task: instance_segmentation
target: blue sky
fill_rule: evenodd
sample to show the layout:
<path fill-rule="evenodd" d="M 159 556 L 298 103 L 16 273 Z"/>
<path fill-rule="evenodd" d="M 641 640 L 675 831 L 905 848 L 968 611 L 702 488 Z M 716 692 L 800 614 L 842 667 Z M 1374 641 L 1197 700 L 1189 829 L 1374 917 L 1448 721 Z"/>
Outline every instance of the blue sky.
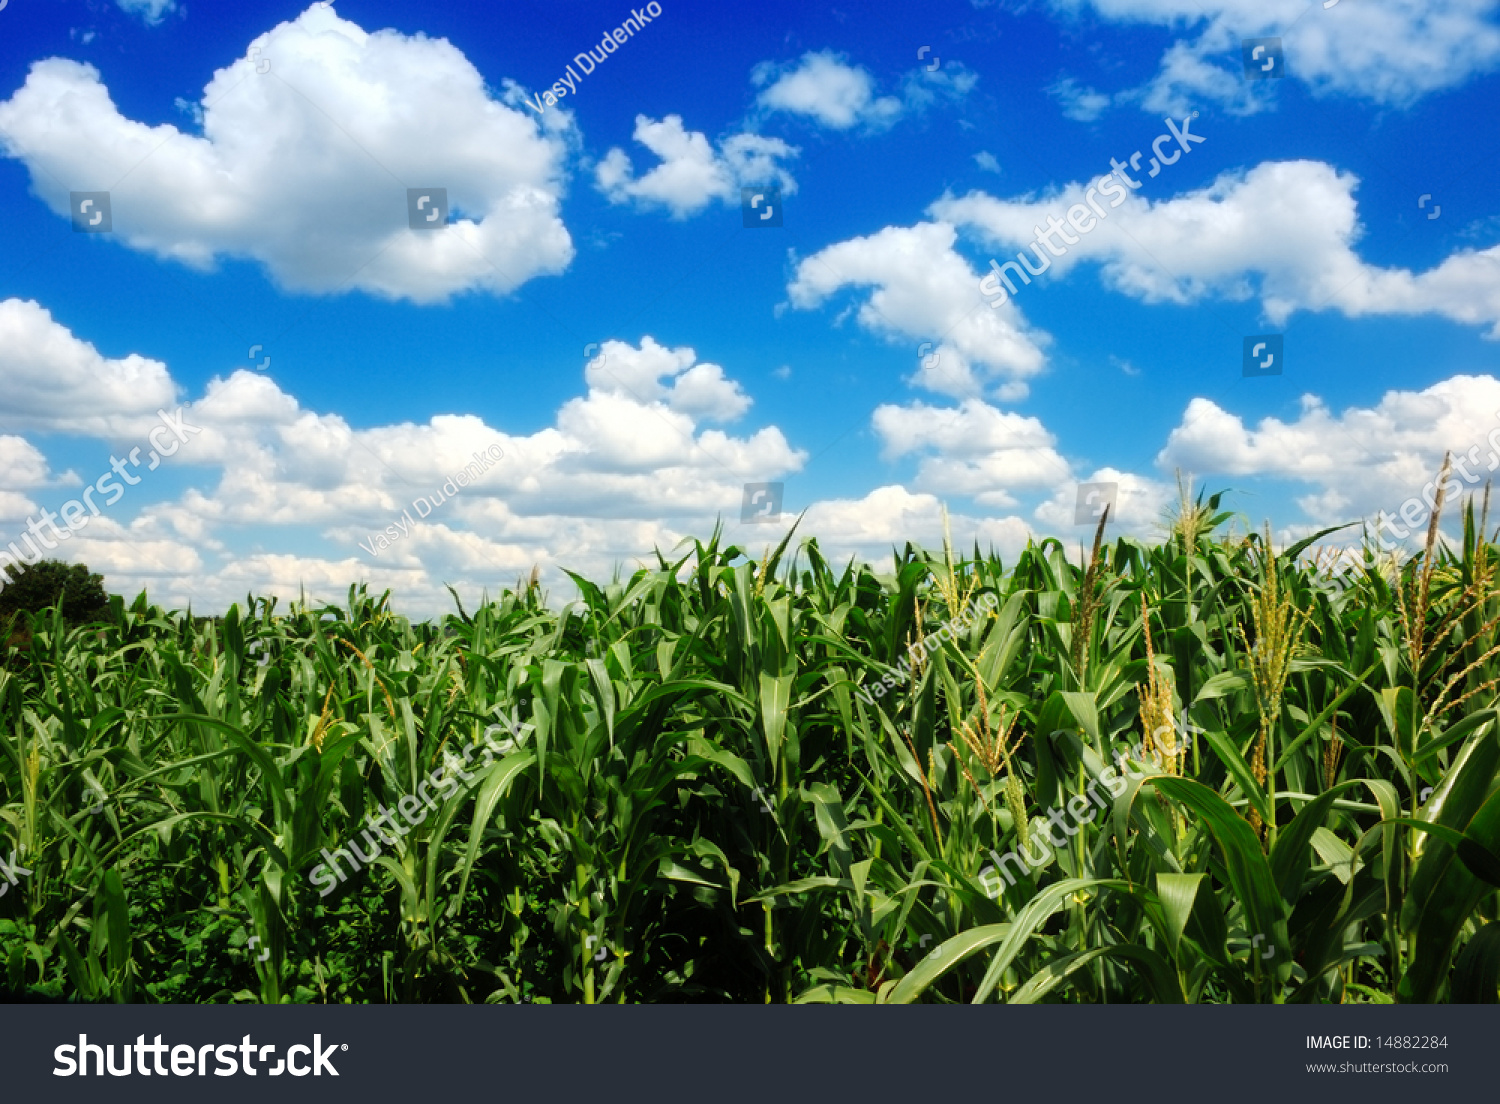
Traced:
<path fill-rule="evenodd" d="M 203 6 L 159 0 L 10 0 L 0 18 L 0 562 L 34 522 L 62 558 L 86 562 L 116 591 L 211 611 L 252 592 L 337 598 L 357 579 L 394 590 L 398 607 L 423 616 L 446 609 L 445 583 L 472 597 L 539 568 L 556 594 L 568 593 L 564 568 L 604 578 L 723 520 L 731 538 L 757 550 L 807 509 L 803 530 L 835 555 L 885 560 L 891 544 L 939 542 L 945 506 L 955 540 L 1014 553 L 1038 536 L 1085 537 L 1075 515 L 1079 483 L 1115 483 L 1117 528 L 1146 538 L 1157 532 L 1179 469 L 1285 539 L 1401 507 L 1452 450 L 1484 446 L 1500 420 L 1500 211 L 1491 182 L 1500 156 L 1500 5 L 1492 1 L 1060 0 L 1032 5 L 963 2 L 740 9 L 671 0 L 586 75 L 577 60 L 639 8 L 610 4 Z M 76 499 L 180 406 L 193 432 L 156 468 L 62 537 L 39 518 Z M 1049 216 L 1077 231 L 1037 279 L 998 299 L 989 266 L 1028 250 Z M 450 224 L 432 232 L 408 226 L 406 189 L 447 189 Z M 1244 337 L 1283 334 L 1283 375 L 1243 376 Z M 1279 38 L 1286 75 L 1246 80 L 1242 39 Z M 109 192 L 111 231 L 74 232 L 72 192 Z M 744 483 L 784 484 L 781 518 L 741 521 Z M 744 227 L 741 192 L 781 189 L 781 227 Z M 442 484 L 491 445 L 504 458 L 446 496 Z M 1118 206 L 1089 191 L 1118 160 Z M 535 96 L 570 74 L 574 89 L 537 113 Z"/>

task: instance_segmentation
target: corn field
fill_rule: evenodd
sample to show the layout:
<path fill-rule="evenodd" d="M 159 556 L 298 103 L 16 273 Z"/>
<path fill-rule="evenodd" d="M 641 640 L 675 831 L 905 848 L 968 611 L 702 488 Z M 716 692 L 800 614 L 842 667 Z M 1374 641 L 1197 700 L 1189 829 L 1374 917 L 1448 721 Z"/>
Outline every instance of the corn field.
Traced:
<path fill-rule="evenodd" d="M 582 597 L 555 610 L 533 582 L 433 623 L 414 624 L 359 587 L 339 609 L 252 599 L 214 620 L 115 599 L 104 623 L 70 626 L 54 611 L 35 615 L 0 667 L 0 855 L 23 869 L 0 900 L 0 986 L 43 999 L 136 1002 L 1496 1002 L 1500 969 L 1500 723 L 1500 555 L 1472 501 L 1463 507 L 1461 543 L 1429 537 L 1426 552 L 1401 565 L 1369 551 L 1332 587 L 1313 540 L 1276 552 L 1202 496 L 1184 504 L 1159 544 L 1093 534 L 1092 549 L 1038 542 L 1008 566 L 992 555 L 904 548 L 888 571 L 827 563 L 814 541 L 786 542 L 759 562 L 716 534 L 609 586 L 572 576 Z M 458 755 L 469 767 L 419 823 L 325 893 L 311 874 L 379 811 L 395 807 Z M 471 757 L 500 717 L 526 726 L 499 756 Z M 1057 838 L 1060 808 L 1081 822 Z"/>

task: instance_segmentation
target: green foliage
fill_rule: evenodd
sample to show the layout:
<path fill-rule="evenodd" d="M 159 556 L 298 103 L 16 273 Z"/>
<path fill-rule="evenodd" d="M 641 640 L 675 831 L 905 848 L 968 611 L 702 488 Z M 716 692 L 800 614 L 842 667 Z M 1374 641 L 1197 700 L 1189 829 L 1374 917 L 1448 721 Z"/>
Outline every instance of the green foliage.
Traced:
<path fill-rule="evenodd" d="M 1497 1000 L 1500 833 L 1496 555 L 1469 515 L 1463 548 L 1437 550 L 1398 570 L 1369 556 L 1350 587 L 1328 587 L 1297 555 L 1267 556 L 1260 538 L 1215 540 L 1217 495 L 1159 546 L 1098 540 L 1087 572 L 1055 540 L 1028 547 L 1015 563 L 906 548 L 888 572 L 828 565 L 812 540 L 757 562 L 718 538 L 607 586 L 578 578 L 579 601 L 551 610 L 533 585 L 431 624 L 412 624 L 357 587 L 343 607 L 277 609 L 254 598 L 215 622 L 117 600 L 101 625 L 83 628 L 54 613 L 34 618 L 24 667 L 0 670 L 0 851 L 32 871 L 0 899 L 0 987 L 73 1000 L 327 1002 L 436 1001 L 1156 1002 Z M 469 753 L 464 779 L 374 861 L 322 895 L 312 872 L 453 757 Z M 473 758 L 490 727 L 513 716 L 531 727 L 496 757 Z M 1143 744 L 1161 756 L 1119 782 L 1110 763 Z M 1275 686 L 1259 636 L 1275 615 Z M 1026 839 L 1028 863 L 986 870 Z"/>
<path fill-rule="evenodd" d="M 52 560 L 42 560 L 25 568 L 8 567 L 14 581 L 7 584 L 0 580 L 0 626 L 14 616 L 37 613 L 50 608 L 60 608 L 65 618 L 74 623 L 80 624 L 103 619 L 108 614 L 108 598 L 100 575 L 90 573 L 85 565 L 72 565 Z"/>

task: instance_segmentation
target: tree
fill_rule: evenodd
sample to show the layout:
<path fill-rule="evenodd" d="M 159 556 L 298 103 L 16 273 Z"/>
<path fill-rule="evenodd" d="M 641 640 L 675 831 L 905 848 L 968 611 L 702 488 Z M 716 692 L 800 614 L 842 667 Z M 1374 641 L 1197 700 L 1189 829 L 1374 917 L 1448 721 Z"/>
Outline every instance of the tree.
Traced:
<path fill-rule="evenodd" d="M 17 613 L 31 613 L 58 606 L 68 621 L 77 624 L 100 620 L 108 614 L 108 596 L 102 585 L 102 576 L 90 573 L 85 565 L 72 565 L 54 560 L 44 560 L 23 568 L 17 576 L 15 568 L 8 569 L 16 580 L 0 588 L 0 625 Z"/>

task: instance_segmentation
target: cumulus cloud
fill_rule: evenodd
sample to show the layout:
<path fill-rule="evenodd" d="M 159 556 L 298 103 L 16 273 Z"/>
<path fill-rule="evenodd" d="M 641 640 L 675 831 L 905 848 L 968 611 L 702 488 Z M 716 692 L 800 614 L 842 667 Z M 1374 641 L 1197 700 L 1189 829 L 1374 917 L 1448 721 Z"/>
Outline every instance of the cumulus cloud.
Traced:
<path fill-rule="evenodd" d="M 199 516 L 238 523 L 257 518 L 283 524 L 373 524 L 406 508 L 414 494 L 434 488 L 493 444 L 504 454 L 503 473 L 478 485 L 455 506 L 461 514 L 480 499 L 502 500 L 513 513 L 610 517 L 710 516 L 736 498 L 739 481 L 780 476 L 798 467 L 805 455 L 790 448 L 779 431 L 771 426 L 745 438 L 702 427 L 701 422 L 738 420 L 751 402 L 718 365 L 699 361 L 691 348 L 666 348 L 647 336 L 638 346 L 608 340 L 585 370 L 586 393 L 562 404 L 554 425 L 527 436 L 510 434 L 471 415 L 439 415 L 425 425 L 403 424 L 354 430 L 340 416 L 307 411 L 266 377 L 243 370 L 211 383 L 204 398 L 190 407 L 191 420 L 206 431 L 193 441 L 193 460 L 225 465 L 225 479 L 213 496 L 191 504 Z"/>
<path fill-rule="evenodd" d="M 1471 489 L 1500 467 L 1500 381 L 1489 375 L 1457 375 L 1419 391 L 1389 391 L 1372 407 L 1351 407 L 1338 414 L 1316 396 L 1304 395 L 1299 416 L 1291 422 L 1268 416 L 1251 429 L 1239 416 L 1204 398 L 1193 399 L 1156 460 L 1160 469 L 1180 468 L 1205 475 L 1260 476 L 1295 482 L 1310 488 L 1297 502 L 1314 524 L 1338 524 L 1393 508 L 1432 480 L 1448 450 L 1475 474 L 1475 480 L 1461 484 Z"/>
<path fill-rule="evenodd" d="M 1032 512 L 1034 527 L 1014 518 L 1006 520 L 1008 529 L 1018 525 L 1047 535 L 1076 533 L 1075 512 L 1079 483 L 1108 482 L 1117 484 L 1116 506 L 1111 513 L 1112 530 L 1146 538 L 1156 531 L 1163 508 L 1171 498 L 1171 488 L 1157 480 L 1109 467 L 1087 468 L 1060 453 L 1056 437 L 1036 418 L 1002 410 L 974 398 L 953 407 L 937 407 L 918 402 L 907 405 L 884 404 L 873 413 L 872 424 L 886 458 L 920 457 L 912 489 L 945 500 L 960 498 L 997 510 L 1018 510 L 1024 500 L 1041 500 Z"/>
<path fill-rule="evenodd" d="M 0 435 L 0 520 L 20 521 L 34 513 L 38 508 L 36 503 L 23 492 L 36 490 L 53 484 L 45 456 L 33 445 L 21 436 Z M 75 479 L 70 472 L 67 481 Z"/>
<path fill-rule="evenodd" d="M 105 573 L 112 588 L 131 594 L 145 587 L 157 601 L 219 609 L 251 592 L 338 602 L 352 580 L 396 591 L 403 609 L 425 617 L 449 608 L 445 582 L 472 600 L 484 587 L 494 592 L 540 565 L 544 578 L 566 589 L 562 566 L 603 578 L 712 525 L 716 515 L 735 523 L 743 484 L 792 477 L 808 459 L 772 425 L 734 434 L 711 424 L 739 422 L 750 409 L 750 398 L 722 366 L 699 359 L 695 351 L 643 337 L 638 343 L 607 340 L 584 368 L 583 393 L 562 404 L 552 425 L 521 435 L 472 415 L 436 415 L 426 422 L 355 428 L 339 415 L 308 410 L 269 377 L 243 369 L 210 381 L 203 395 L 184 408 L 188 423 L 201 429 L 173 459 L 189 486 L 163 501 L 146 488 L 96 519 L 58 551 Z M 888 459 L 919 458 L 914 486 L 879 486 L 861 497 L 810 502 L 803 533 L 818 537 L 828 555 L 880 560 L 909 539 L 937 548 L 942 538 L 942 507 L 947 498 L 968 497 L 997 515 L 952 514 L 953 539 L 1015 555 L 1032 533 L 1032 525 L 1009 509 L 1019 497 L 1073 478 L 1050 433 L 1036 421 L 975 402 L 954 409 L 882 407 L 873 418 Z M 51 476 L 42 452 L 20 437 L 0 436 L 0 515 L 12 532 L 41 506 L 57 509 L 60 495 L 36 493 L 77 479 Z M 107 362 L 32 303 L 18 316 L 53 345 L 63 380 L 78 362 L 108 382 L 129 361 Z M 39 425 L 88 427 L 65 419 L 80 396 L 65 386 L 30 403 L 27 418 Z M 124 412 L 113 418 L 88 414 L 101 429 L 115 430 L 137 416 L 127 388 L 108 391 Z M 450 483 L 478 453 L 503 458 L 457 487 Z M 160 362 L 136 358 L 168 393 L 176 387 Z M 780 540 L 781 528 L 747 527 L 742 541 Z M 785 508 L 801 511 L 793 489 Z"/>
<path fill-rule="evenodd" d="M 0 435 L 0 485 L 8 489 L 26 489 L 43 487 L 51 482 L 47 461 L 41 452 L 33 445 L 22 437 L 11 435 Z"/>
<path fill-rule="evenodd" d="M 785 195 L 796 192 L 796 182 L 778 161 L 795 158 L 799 151 L 781 140 L 748 133 L 736 134 L 721 142 L 716 152 L 704 133 L 687 131 L 680 116 L 670 115 L 659 121 L 638 114 L 633 137 L 659 159 L 660 163 L 638 178 L 628 155 L 620 147 L 612 148 L 596 168 L 596 183 L 612 204 L 631 202 L 667 207 L 679 220 L 697 213 L 714 201 L 738 204 L 740 187 L 764 183 L 777 183 Z"/>
<path fill-rule="evenodd" d="M 207 270 L 221 257 L 254 258 L 288 290 L 315 294 L 356 288 L 384 298 L 434 303 L 468 289 L 504 293 L 540 275 L 562 272 L 573 256 L 572 241 L 558 214 L 567 141 L 555 123 L 544 128 L 516 103 L 496 101 L 473 65 L 450 42 L 386 30 L 369 33 L 325 7 L 315 6 L 252 41 L 245 56 L 216 72 L 201 96 L 201 137 L 167 124 L 152 127 L 122 116 L 94 67 L 57 57 L 33 63 L 24 86 L 0 106 L 0 144 L 30 170 L 33 190 L 58 216 L 69 217 L 69 188 L 111 191 L 114 237 L 129 247 Z M 407 223 L 406 188 L 446 188 L 451 225 L 439 231 L 413 231 Z"/>
<path fill-rule="evenodd" d="M 1371 265 L 1361 260 L 1354 248 L 1362 233 L 1355 196 L 1358 177 L 1317 161 L 1265 162 L 1251 169 L 1225 172 L 1207 187 L 1153 202 L 1134 195 L 1111 201 L 1097 194 L 1091 198 L 1108 216 L 1096 221 L 1084 204 L 1092 189 L 1073 183 L 1046 197 L 1002 200 L 977 191 L 961 198 L 945 197 L 930 208 L 931 214 L 976 233 L 985 244 L 1012 252 L 1030 248 L 1037 228 L 1053 215 L 1059 222 L 1075 203 L 1093 226 L 1089 232 L 1060 234 L 1065 254 L 1052 259 L 1036 245 L 1034 265 L 1050 262 L 1052 275 L 1064 275 L 1083 262 L 1099 264 L 1106 285 L 1145 302 L 1187 304 L 1214 297 L 1237 301 L 1258 298 L 1269 321 L 1280 326 L 1297 310 L 1337 309 L 1347 316 L 1433 314 L 1463 323 L 1490 325 L 1490 338 L 1500 338 L 1500 245 L 1486 250 L 1460 249 L 1426 273 Z"/>
<path fill-rule="evenodd" d="M 662 402 L 672 409 L 698 420 L 726 422 L 735 421 L 749 409 L 751 402 L 738 383 L 727 378 L 722 367 L 716 364 L 697 362 L 694 350 L 685 347 L 669 350 L 646 336 L 637 349 L 617 340 L 605 341 L 599 354 L 586 365 L 585 380 L 593 391 L 629 398 L 641 402 Z"/>
<path fill-rule="evenodd" d="M 97 518 L 86 529 L 70 538 L 62 547 L 73 562 L 87 563 L 92 572 L 105 576 L 106 586 L 114 590 L 138 593 L 146 589 L 152 601 L 163 602 L 163 596 L 154 583 L 200 575 L 211 567 L 195 547 L 182 541 L 145 539 L 139 534 Z M 203 592 L 194 588 L 179 593 L 178 608 L 202 604 Z M 215 595 L 217 608 L 225 608 L 229 601 L 243 600 L 249 589 L 240 589 L 236 594 Z M 296 587 L 281 593 L 288 599 L 297 597 Z M 327 597 L 344 596 L 337 592 Z M 347 592 L 347 581 L 341 591 Z"/>
<path fill-rule="evenodd" d="M 799 262 L 788 290 L 790 304 L 797 309 L 814 309 L 844 288 L 874 288 L 856 312 L 860 324 L 891 339 L 935 342 L 933 367 L 922 369 L 913 381 L 931 390 L 960 397 L 974 396 L 996 378 L 1012 385 L 1004 397 L 1017 398 L 1024 392 L 1024 381 L 1042 370 L 1049 336 L 1030 328 L 1012 303 L 988 310 L 978 291 L 979 277 L 953 249 L 957 231 L 946 223 L 920 223 L 911 227 L 888 227 L 873 235 L 837 243 Z"/>
<path fill-rule="evenodd" d="M 1195 41 L 1177 41 L 1164 52 L 1156 75 L 1142 86 L 1116 93 L 1121 102 L 1136 101 L 1145 112 L 1170 116 L 1186 115 L 1203 103 L 1217 104 L 1229 115 L 1249 116 L 1272 109 L 1275 103 L 1274 81 L 1245 81 L 1242 68 L 1236 71 L 1231 65 L 1238 54 L 1239 39 L 1224 27 L 1215 27 Z M 1231 67 L 1225 67 L 1226 58 Z"/>
<path fill-rule="evenodd" d="M 871 419 L 886 456 L 893 458 L 915 453 L 923 454 L 913 486 L 940 495 L 969 497 L 981 505 L 1014 509 L 1018 504 L 1017 494 L 1052 488 L 1071 480 L 1070 463 L 1055 449 L 1056 439 L 1038 419 L 1004 411 L 972 398 L 955 409 L 935 407 L 918 402 L 908 406 L 881 405 Z"/>
<path fill-rule="evenodd" d="M 782 112 L 798 116 L 830 129 L 844 131 L 859 125 L 871 131 L 886 129 L 907 113 L 923 110 L 939 101 L 961 101 L 977 83 L 977 75 L 953 60 L 932 70 L 924 66 L 907 73 L 902 80 L 900 96 L 878 94 L 876 80 L 865 68 L 849 64 L 843 56 L 830 50 L 805 53 L 796 63 L 761 62 L 752 72 L 752 83 L 761 88 L 756 103 L 762 113 Z"/>
<path fill-rule="evenodd" d="M 796 64 L 760 63 L 752 73 L 752 81 L 762 88 L 756 101 L 763 109 L 786 112 L 809 118 L 828 128 L 842 130 L 861 124 L 877 128 L 888 125 L 902 114 L 903 102 L 894 96 L 876 96 L 874 77 L 862 67 L 850 66 L 833 51 L 807 52 Z"/>
<path fill-rule="evenodd" d="M 147 421 L 155 421 L 158 409 L 173 405 L 177 390 L 164 363 L 133 354 L 117 359 L 107 358 L 55 320 L 49 312 L 34 301 L 11 299 L 0 302 L 0 427 L 95 435 L 115 440 L 138 429 Z"/>
<path fill-rule="evenodd" d="M 794 477 L 808 458 L 772 426 L 735 434 L 709 425 L 743 420 L 751 400 L 721 366 L 647 336 L 636 343 L 606 340 L 584 368 L 583 393 L 562 404 L 552 425 L 522 435 L 470 415 L 435 415 L 428 420 L 356 429 L 340 416 L 307 409 L 269 377 L 244 369 L 214 380 L 184 414 L 198 432 L 169 464 L 182 465 L 188 488 L 162 501 L 148 487 L 93 521 L 59 551 L 104 572 L 112 588 L 181 606 L 219 609 L 251 592 L 338 602 L 352 580 L 395 591 L 404 610 L 426 617 L 448 609 L 447 582 L 472 601 L 483 588 L 494 592 L 540 565 L 544 578 L 566 589 L 560 567 L 603 578 L 727 517 L 733 526 L 743 484 Z M 801 533 L 818 538 L 827 555 L 879 561 L 908 540 L 939 547 L 944 503 L 967 499 L 981 512 L 953 511 L 949 528 L 957 544 L 994 548 L 1012 559 L 1034 534 L 1076 534 L 1072 512 L 1079 481 L 1119 482 L 1118 530 L 1147 537 L 1169 495 L 1163 484 L 1112 468 L 1087 468 L 1063 455 L 1056 437 L 1038 420 L 970 398 L 954 407 L 883 405 L 871 416 L 886 461 L 916 461 L 910 486 L 882 485 L 856 497 L 799 503 L 790 484 L 787 514 L 808 508 Z M 41 452 L 19 436 L 0 436 L 0 516 L 13 536 L 25 517 L 59 505 L 60 494 L 37 491 L 78 482 L 74 475 L 52 476 Z M 51 344 L 64 381 L 82 365 L 109 382 L 128 361 L 108 362 L 31 303 L 0 305 L 33 328 L 25 342 Z M 117 431 L 139 416 L 124 387 L 108 391 L 123 413 L 66 421 L 77 388 L 60 387 L 28 403 L 28 419 L 39 426 Z M 749 527 L 738 540 L 775 542 L 784 529 Z M 160 363 L 137 358 L 168 391 L 176 388 Z M 483 472 L 473 471 L 476 454 L 491 457 Z M 1171 448 L 1191 444 L 1179 434 Z"/>
<path fill-rule="evenodd" d="M 1073 534 L 1077 541 L 1092 540 L 1094 524 L 1078 524 L 1076 518 L 1080 483 L 1115 484 L 1115 506 L 1110 510 L 1109 533 L 1125 532 L 1141 540 L 1160 539 L 1166 517 L 1176 501 L 1176 488 L 1162 481 L 1107 466 L 1095 469 L 1086 476 L 1081 473 L 1071 482 L 1060 486 L 1033 512 L 1040 528 L 1047 532 Z"/>
<path fill-rule="evenodd" d="M 148 586 L 157 600 L 221 607 L 251 591 L 295 597 L 304 582 L 323 599 L 340 599 L 350 580 L 395 587 L 406 607 L 436 613 L 449 602 L 441 584 L 452 581 L 473 598 L 484 587 L 496 590 L 539 564 L 555 583 L 563 566 L 607 578 L 616 566 L 712 526 L 715 517 L 737 514 L 744 482 L 783 479 L 807 460 L 774 425 L 736 434 L 712 425 L 742 420 L 752 401 L 721 366 L 645 336 L 638 344 L 607 340 L 584 370 L 584 392 L 560 406 L 553 425 L 528 434 L 515 434 L 473 415 L 437 415 L 424 422 L 355 428 L 337 414 L 308 410 L 270 378 L 245 369 L 210 381 L 202 397 L 185 405 L 184 419 L 198 430 L 172 459 L 189 486 L 166 501 L 148 484 L 62 545 L 59 551 L 107 573 L 111 587 L 131 593 Z M 0 339 L 0 355 L 20 346 L 47 354 L 59 385 L 47 391 L 0 360 L 0 425 L 22 424 L 82 434 L 125 434 L 156 420 L 154 395 L 148 419 L 139 414 L 151 387 L 170 397 L 176 389 L 163 364 L 140 357 L 108 362 L 35 305 L 0 303 L 0 322 L 23 325 L 20 342 Z M 0 435 L 0 514 L 12 539 L 27 516 L 60 506 L 61 493 L 37 494 L 39 489 L 78 482 L 76 476 L 51 477 L 43 453 L 20 436 Z M 375 537 L 397 522 L 407 530 L 398 541 Z M 91 372 L 99 395 L 90 396 L 79 382 Z"/>
<path fill-rule="evenodd" d="M 1242 114 L 1258 110 L 1274 92 L 1275 81 L 1248 83 L 1243 80 L 1238 48 L 1241 38 L 1282 37 L 1289 78 L 1305 82 L 1316 93 L 1358 96 L 1382 104 L 1405 106 L 1430 93 L 1460 86 L 1477 75 L 1491 71 L 1500 57 L 1500 35 L 1494 0 L 1386 0 L 1374 5 L 1348 0 L 1329 9 L 1309 7 L 1305 0 L 1106 0 L 1053 0 L 1054 9 L 1074 14 L 1089 7 L 1104 21 L 1191 29 L 1195 36 L 1177 39 L 1165 52 L 1156 76 L 1144 86 L 1129 93 L 1147 110 L 1179 113 L 1210 100 Z"/>
<path fill-rule="evenodd" d="M 810 506 L 797 534 L 816 534 L 823 556 L 835 563 L 852 557 L 883 569 L 889 564 L 892 548 L 902 549 L 908 542 L 935 551 L 941 550 L 944 533 L 943 500 L 930 493 L 914 493 L 899 485 L 876 487 L 860 498 L 825 499 Z M 1034 532 L 1019 516 L 985 517 L 950 511 L 947 528 L 956 549 L 970 549 L 977 543 L 982 551 L 994 550 L 1012 564 Z"/>

